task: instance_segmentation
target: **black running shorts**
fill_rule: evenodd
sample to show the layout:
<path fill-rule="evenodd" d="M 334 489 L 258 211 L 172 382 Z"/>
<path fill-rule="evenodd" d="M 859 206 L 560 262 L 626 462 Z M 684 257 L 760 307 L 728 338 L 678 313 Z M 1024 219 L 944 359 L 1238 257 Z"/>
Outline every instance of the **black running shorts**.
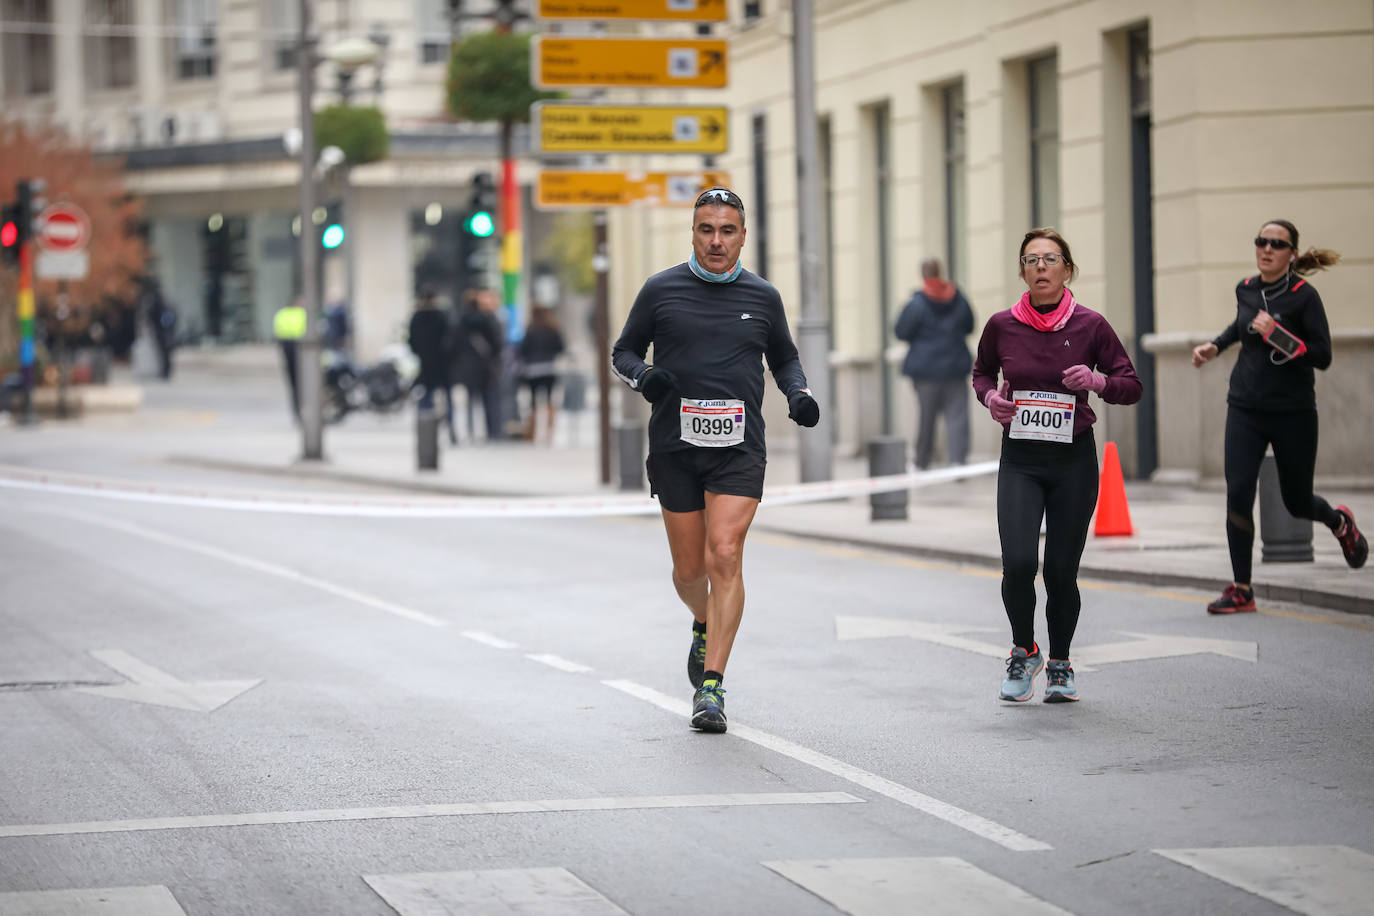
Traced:
<path fill-rule="evenodd" d="M 705 448 L 694 447 L 666 452 L 650 453 L 645 464 L 652 495 L 657 496 L 663 509 L 674 512 L 700 511 L 705 508 L 704 492 L 761 499 L 766 465 L 766 458 L 734 448 Z"/>

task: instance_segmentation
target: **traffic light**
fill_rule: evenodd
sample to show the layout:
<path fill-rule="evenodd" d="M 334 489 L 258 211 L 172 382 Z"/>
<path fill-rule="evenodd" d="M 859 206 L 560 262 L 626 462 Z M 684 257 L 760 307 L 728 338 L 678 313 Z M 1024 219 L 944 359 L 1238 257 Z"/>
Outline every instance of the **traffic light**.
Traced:
<path fill-rule="evenodd" d="M 0 214 L 0 256 L 3 260 L 3 265 L 7 267 L 15 267 L 19 265 L 21 215 L 18 213 L 18 204 L 6 204 Z"/>
<path fill-rule="evenodd" d="M 325 228 L 322 234 L 322 244 L 324 248 L 329 249 L 337 248 L 344 241 L 345 233 L 343 226 L 337 223 L 332 223 Z"/>
<path fill-rule="evenodd" d="M 464 222 L 465 231 L 478 238 L 488 238 L 495 233 L 496 226 L 494 214 L 496 199 L 496 188 L 490 172 L 479 172 L 471 179 L 468 214 Z"/>

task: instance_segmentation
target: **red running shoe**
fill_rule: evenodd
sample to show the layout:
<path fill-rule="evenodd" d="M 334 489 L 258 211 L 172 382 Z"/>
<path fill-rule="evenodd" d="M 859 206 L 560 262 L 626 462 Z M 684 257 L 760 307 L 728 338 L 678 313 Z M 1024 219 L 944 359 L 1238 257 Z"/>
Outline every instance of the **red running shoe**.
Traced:
<path fill-rule="evenodd" d="M 1368 556 L 1368 542 L 1356 525 L 1351 510 L 1343 505 L 1339 505 L 1334 508 L 1346 519 L 1345 532 L 1337 537 L 1347 564 L 1352 568 L 1361 568 L 1365 563 Z"/>
<path fill-rule="evenodd" d="M 1248 612 L 1256 612 L 1256 607 L 1252 591 L 1247 592 L 1240 589 L 1234 583 L 1227 586 L 1220 597 L 1209 604 L 1206 611 L 1211 614 L 1228 614 Z"/>

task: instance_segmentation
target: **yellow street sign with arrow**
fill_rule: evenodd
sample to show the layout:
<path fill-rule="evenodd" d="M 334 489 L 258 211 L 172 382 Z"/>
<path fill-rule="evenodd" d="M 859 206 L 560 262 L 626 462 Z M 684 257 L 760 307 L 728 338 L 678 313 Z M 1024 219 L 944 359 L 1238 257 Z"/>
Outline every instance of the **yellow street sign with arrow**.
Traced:
<path fill-rule="evenodd" d="M 547 153 L 667 153 L 722 154 L 728 151 L 728 108 L 724 106 L 707 107 L 632 105 L 620 106 L 541 102 L 533 106 L 533 136 L 540 151 Z"/>
<path fill-rule="evenodd" d="M 553 19 L 591 19 L 598 20 L 621 19 L 652 20 L 673 20 L 703 22 L 722 22 L 728 19 L 726 0 L 538 0 L 537 17 Z"/>
<path fill-rule="evenodd" d="M 573 87 L 707 88 L 725 88 L 728 84 L 728 41 L 717 39 L 586 38 L 539 35 L 534 37 L 531 58 L 532 82 L 537 88 L 554 89 Z"/>
<path fill-rule="evenodd" d="M 536 182 L 534 204 L 540 210 L 573 209 L 596 209 L 639 204 L 653 206 L 687 206 L 693 203 L 699 193 L 707 188 L 729 185 L 729 172 L 718 171 L 640 172 L 577 170 L 545 170 L 539 174 Z"/>

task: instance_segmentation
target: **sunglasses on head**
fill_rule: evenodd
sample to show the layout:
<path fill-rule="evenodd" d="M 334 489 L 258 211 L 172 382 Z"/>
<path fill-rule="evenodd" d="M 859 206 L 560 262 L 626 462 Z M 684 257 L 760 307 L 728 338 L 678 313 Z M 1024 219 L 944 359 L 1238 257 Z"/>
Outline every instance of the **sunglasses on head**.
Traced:
<path fill-rule="evenodd" d="M 1291 243 L 1282 239 L 1261 237 L 1256 237 L 1253 242 L 1257 248 L 1261 248 L 1268 247 L 1275 250 L 1285 250 L 1293 247 Z"/>
<path fill-rule="evenodd" d="M 701 193 L 693 206 L 698 207 L 720 203 L 727 205 L 742 211 L 743 207 L 742 201 L 734 192 L 724 188 L 711 188 Z"/>

